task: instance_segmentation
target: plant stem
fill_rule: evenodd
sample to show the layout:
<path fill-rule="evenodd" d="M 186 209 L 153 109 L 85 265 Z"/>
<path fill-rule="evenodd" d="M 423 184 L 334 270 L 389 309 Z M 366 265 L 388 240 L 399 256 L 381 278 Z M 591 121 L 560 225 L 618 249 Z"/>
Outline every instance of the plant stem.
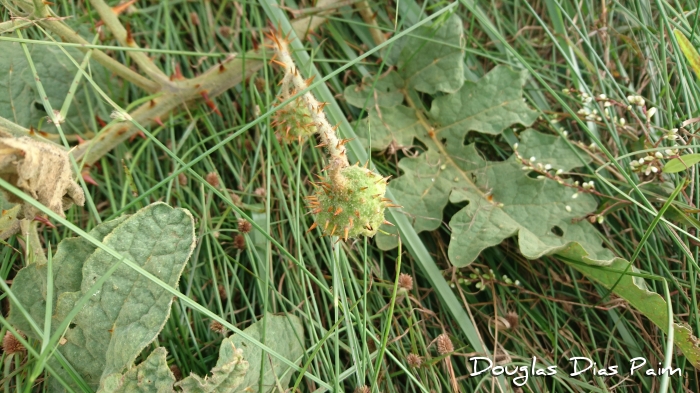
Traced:
<path fill-rule="evenodd" d="M 138 132 L 139 128 L 151 125 L 171 114 L 181 105 L 190 105 L 202 99 L 204 92 L 210 99 L 219 95 L 253 75 L 265 65 L 262 59 L 262 49 L 248 51 L 242 58 L 230 58 L 219 65 L 213 67 L 198 77 L 173 83 L 171 91 L 163 91 L 161 95 L 142 105 L 128 115 L 133 119 L 130 123 L 117 123 L 109 126 L 88 142 L 77 146 L 73 151 L 74 156 L 79 163 L 83 159 L 86 165 L 92 165 L 112 149 Z M 309 23 L 309 18 L 298 19 L 294 24 L 295 29 L 300 33 L 318 27 L 325 19 L 314 16 Z"/>
<path fill-rule="evenodd" d="M 314 96 L 311 91 L 305 91 L 301 96 L 306 105 L 316 127 L 322 142 L 321 146 L 325 147 L 330 155 L 328 168 L 334 185 L 342 185 L 344 181 L 339 171 L 349 165 L 344 145 L 344 141 L 338 139 L 335 130 L 329 123 L 323 110 L 324 104 L 320 103 Z M 311 82 L 312 78 L 308 80 L 303 79 L 290 54 L 287 41 L 282 37 L 276 36 L 275 41 L 276 61 L 285 68 L 285 82 L 291 82 L 295 91 L 291 92 L 294 93 L 307 89 Z"/>
<path fill-rule="evenodd" d="M 369 4 L 366 0 L 364 0 L 355 4 L 356 9 L 364 21 L 368 26 L 369 31 L 375 44 L 378 46 L 382 44 L 386 41 L 386 38 L 382 32 L 379 28 L 376 22 L 376 16 L 373 12 Z"/>
<path fill-rule="evenodd" d="M 139 48 L 133 39 L 130 32 L 125 29 L 123 25 L 119 22 L 118 17 L 106 3 L 102 0 L 90 0 L 90 2 L 102 19 L 104 24 L 112 33 L 119 43 L 123 46 L 131 48 Z M 141 71 L 161 85 L 166 86 L 171 84 L 169 79 L 162 70 L 159 69 L 149 58 L 145 52 L 137 51 L 129 51 L 128 54 L 138 66 Z"/>

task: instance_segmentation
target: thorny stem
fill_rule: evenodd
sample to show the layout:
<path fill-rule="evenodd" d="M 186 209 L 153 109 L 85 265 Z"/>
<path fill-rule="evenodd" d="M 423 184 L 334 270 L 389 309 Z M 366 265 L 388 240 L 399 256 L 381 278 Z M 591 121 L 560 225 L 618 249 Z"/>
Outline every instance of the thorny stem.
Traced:
<path fill-rule="evenodd" d="M 320 103 L 309 90 L 301 95 L 303 101 L 306 105 L 322 142 L 320 146 L 325 147 L 330 155 L 328 168 L 333 185 L 340 186 L 345 182 L 339 170 L 349 166 L 349 164 L 346 153 L 345 140 L 339 140 L 335 131 L 335 127 L 330 125 L 323 110 L 325 103 Z M 293 94 L 306 89 L 311 83 L 312 77 L 308 80 L 304 80 L 294 62 L 289 51 L 288 43 L 284 37 L 277 36 L 273 36 L 275 52 L 276 53 L 275 62 L 281 65 L 285 70 L 285 75 L 283 83 L 287 85 L 290 81 L 295 91 L 291 92 Z"/>
<path fill-rule="evenodd" d="M 117 14 L 102 0 L 90 0 L 90 2 L 102 19 L 103 23 L 112 33 L 121 45 L 130 48 L 139 48 L 133 39 L 130 32 L 119 22 Z M 129 51 L 128 54 L 134 61 L 142 72 L 163 86 L 167 86 L 171 84 L 169 79 L 162 70 L 159 69 L 148 57 L 145 52 L 137 51 Z"/>
<path fill-rule="evenodd" d="M 77 161 L 83 160 L 88 165 L 92 165 L 112 149 L 137 133 L 140 128 L 158 123 L 175 111 L 181 105 L 193 104 L 203 99 L 209 103 L 211 99 L 219 95 L 253 75 L 264 66 L 261 50 L 250 50 L 242 59 L 229 57 L 225 62 L 211 68 L 201 75 L 191 79 L 180 80 L 171 82 L 166 77 L 165 84 L 153 81 L 139 74 L 97 49 L 92 49 L 92 57 L 101 64 L 118 76 L 150 93 L 160 92 L 159 96 L 140 106 L 127 116 L 133 121 L 126 123 L 111 123 L 94 138 L 74 148 L 73 153 Z M 65 42 L 89 45 L 79 34 L 52 15 L 50 9 L 42 4 L 36 9 L 21 1 L 15 1 L 16 5 L 35 18 L 34 22 L 57 35 Z M 49 134 L 35 133 L 8 120 L 0 117 L 0 136 L 7 134 L 18 136 L 26 135 L 46 140 L 58 139 Z M 293 25 L 298 35 L 304 35 L 308 31 L 313 30 L 325 21 L 325 18 L 310 17 L 294 20 Z M 111 29 L 115 26 L 123 28 L 115 16 L 106 27 Z M 87 52 L 90 48 L 81 46 L 80 51 Z M 146 67 L 156 67 L 146 58 L 151 65 Z"/>

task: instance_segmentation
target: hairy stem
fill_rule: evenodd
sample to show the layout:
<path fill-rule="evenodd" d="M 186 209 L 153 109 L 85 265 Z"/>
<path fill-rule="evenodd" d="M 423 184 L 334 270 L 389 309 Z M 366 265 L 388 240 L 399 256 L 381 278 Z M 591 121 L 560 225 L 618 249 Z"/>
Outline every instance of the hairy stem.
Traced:
<path fill-rule="evenodd" d="M 301 96 L 308 109 L 318 133 L 322 141 L 321 145 L 326 148 L 330 156 L 328 168 L 332 179 L 336 185 L 343 185 L 343 180 L 339 172 L 343 168 L 348 167 L 349 165 L 344 145 L 345 141 L 339 140 L 335 131 L 335 127 L 331 126 L 323 110 L 324 104 L 319 102 L 314 96 L 311 91 L 305 91 Z M 292 95 L 307 88 L 310 84 L 312 80 L 304 80 L 294 62 L 289 51 L 288 42 L 282 37 L 275 37 L 276 62 L 285 68 L 285 84 L 291 83 L 295 91 L 290 92 Z"/>

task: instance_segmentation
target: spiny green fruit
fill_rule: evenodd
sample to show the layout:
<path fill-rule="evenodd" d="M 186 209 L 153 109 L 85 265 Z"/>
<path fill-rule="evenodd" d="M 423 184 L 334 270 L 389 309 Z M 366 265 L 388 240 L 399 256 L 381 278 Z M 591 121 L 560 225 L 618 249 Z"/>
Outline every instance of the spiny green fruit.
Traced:
<path fill-rule="evenodd" d="M 388 178 L 383 178 L 378 174 L 368 169 L 356 165 L 340 169 L 338 178 L 343 179 L 332 184 L 329 180 L 314 184 L 317 188 L 315 195 L 307 197 L 312 213 L 316 214 L 316 221 L 312 226 L 310 230 L 319 225 L 325 235 L 332 236 L 338 236 L 346 240 L 351 237 L 362 235 L 371 237 L 376 234 L 381 224 L 387 223 L 384 218 L 385 207 L 396 207 L 390 200 L 384 197 Z"/>
<path fill-rule="evenodd" d="M 312 119 L 308 109 L 300 96 L 298 98 L 276 112 L 273 124 L 277 129 L 277 133 L 281 139 L 287 143 L 300 142 L 307 137 L 315 133 L 317 129 Z"/>

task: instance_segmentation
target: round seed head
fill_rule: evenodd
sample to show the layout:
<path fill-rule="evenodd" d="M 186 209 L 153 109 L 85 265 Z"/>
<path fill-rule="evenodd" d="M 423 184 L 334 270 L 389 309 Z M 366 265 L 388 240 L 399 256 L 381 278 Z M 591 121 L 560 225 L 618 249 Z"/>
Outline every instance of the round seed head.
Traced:
<path fill-rule="evenodd" d="M 437 337 L 437 345 L 438 353 L 442 355 L 447 354 L 448 354 L 454 351 L 454 347 L 452 342 L 448 335 L 445 333 L 442 334 Z"/>
<path fill-rule="evenodd" d="M 205 180 L 211 185 L 217 189 L 220 183 L 219 178 L 216 172 L 211 172 L 206 175 Z"/>
<path fill-rule="evenodd" d="M 411 353 L 412 354 L 407 355 L 406 360 L 409 366 L 415 368 L 420 367 L 423 361 L 421 357 L 415 354 Z"/>
<path fill-rule="evenodd" d="M 26 349 L 16 337 L 8 330 L 2 340 L 2 347 L 4 352 L 9 355 L 15 353 L 24 352 Z"/>
<path fill-rule="evenodd" d="M 329 179 L 317 184 L 315 199 L 310 204 L 311 211 L 316 214 L 316 223 L 323 231 L 324 235 L 337 236 L 347 239 L 363 235 L 371 237 L 375 235 L 384 221 L 384 211 L 386 207 L 393 206 L 383 199 L 386 189 L 386 180 L 376 173 L 368 169 L 357 166 L 351 166 L 339 170 L 344 184 L 331 184 Z"/>
<path fill-rule="evenodd" d="M 241 233 L 249 233 L 252 229 L 252 224 L 246 220 L 242 218 L 241 218 L 237 220 L 238 227 L 238 231 Z"/>
<path fill-rule="evenodd" d="M 399 277 L 398 284 L 399 288 L 406 291 L 409 291 L 413 289 L 413 277 L 410 275 L 405 273 L 401 273 Z"/>

